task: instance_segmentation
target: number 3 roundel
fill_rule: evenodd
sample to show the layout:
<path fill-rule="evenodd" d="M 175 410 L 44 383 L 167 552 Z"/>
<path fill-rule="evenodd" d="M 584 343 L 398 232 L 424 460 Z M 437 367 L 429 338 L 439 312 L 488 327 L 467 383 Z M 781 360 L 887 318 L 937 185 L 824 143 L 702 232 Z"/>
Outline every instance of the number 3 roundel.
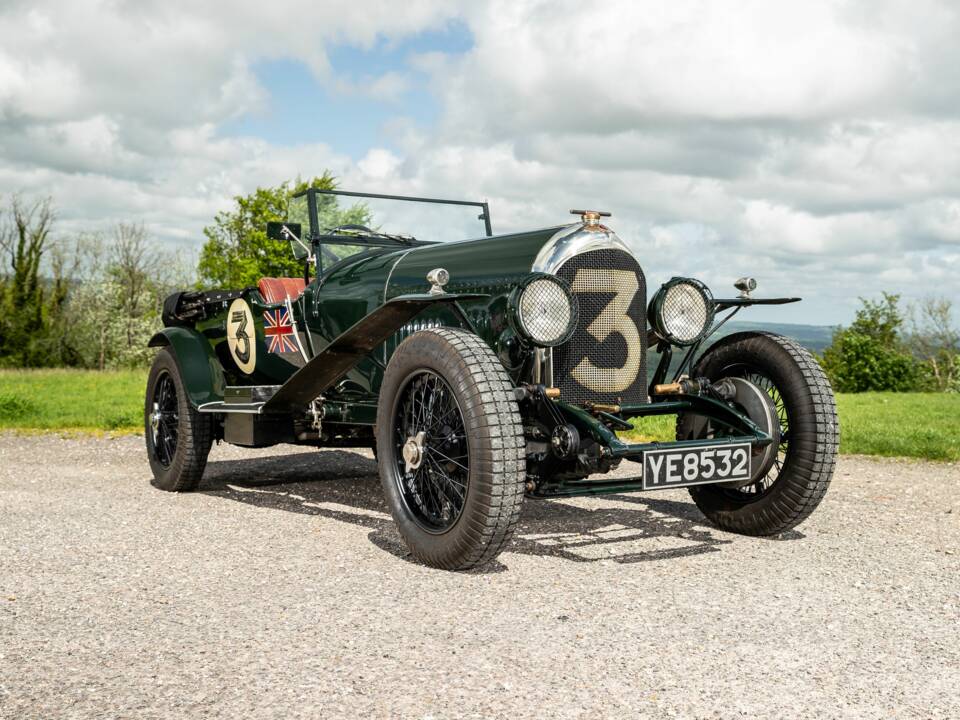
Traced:
<path fill-rule="evenodd" d="M 248 375 L 253 373 L 256 363 L 255 329 L 252 311 L 244 299 L 237 299 L 232 302 L 227 315 L 227 338 L 230 354 L 240 370 Z"/>

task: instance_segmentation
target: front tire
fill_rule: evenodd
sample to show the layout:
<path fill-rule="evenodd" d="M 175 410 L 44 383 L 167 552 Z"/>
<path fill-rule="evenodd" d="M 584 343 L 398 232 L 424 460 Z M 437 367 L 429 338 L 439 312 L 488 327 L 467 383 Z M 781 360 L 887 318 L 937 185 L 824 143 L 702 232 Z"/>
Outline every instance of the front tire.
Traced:
<path fill-rule="evenodd" d="M 776 406 L 781 426 L 778 456 L 767 473 L 752 484 L 735 488 L 716 485 L 702 485 L 689 488 L 693 500 L 706 517 L 721 529 L 753 536 L 771 536 L 790 530 L 805 520 L 821 502 L 833 475 L 839 445 L 839 427 L 834 396 L 828 379 L 817 361 L 808 351 L 791 339 L 771 333 L 738 333 L 719 340 L 698 361 L 693 375 L 715 381 L 725 377 L 738 377 L 748 380 L 767 392 Z M 694 424 L 689 416 L 678 419 L 678 439 L 691 439 Z"/>
<path fill-rule="evenodd" d="M 165 347 L 157 354 L 148 377 L 145 400 L 145 438 L 148 456 L 153 476 L 152 484 L 159 489 L 174 492 L 185 492 L 196 488 L 204 471 L 213 438 L 213 423 L 211 417 L 200 414 L 191 406 L 175 359 L 170 349 Z"/>
<path fill-rule="evenodd" d="M 391 357 L 382 384 L 377 421 L 377 455 L 381 482 L 397 528 L 414 557 L 428 566 L 451 570 L 465 570 L 493 561 L 510 540 L 519 518 L 525 483 L 525 446 L 521 420 L 509 377 L 491 349 L 479 337 L 463 330 L 443 328 L 420 331 L 404 341 Z"/>

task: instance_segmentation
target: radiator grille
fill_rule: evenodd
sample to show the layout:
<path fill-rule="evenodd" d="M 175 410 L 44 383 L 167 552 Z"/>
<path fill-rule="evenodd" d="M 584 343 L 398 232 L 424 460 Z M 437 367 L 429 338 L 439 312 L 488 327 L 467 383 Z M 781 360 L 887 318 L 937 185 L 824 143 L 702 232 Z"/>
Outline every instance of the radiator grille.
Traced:
<path fill-rule="evenodd" d="M 553 350 L 553 384 L 561 389 L 561 397 L 568 402 L 638 403 L 647 401 L 646 342 L 646 291 L 644 273 L 631 254 L 616 249 L 600 249 L 577 255 L 562 266 L 556 274 L 569 283 L 579 302 L 579 318 L 576 330 L 568 342 Z"/>

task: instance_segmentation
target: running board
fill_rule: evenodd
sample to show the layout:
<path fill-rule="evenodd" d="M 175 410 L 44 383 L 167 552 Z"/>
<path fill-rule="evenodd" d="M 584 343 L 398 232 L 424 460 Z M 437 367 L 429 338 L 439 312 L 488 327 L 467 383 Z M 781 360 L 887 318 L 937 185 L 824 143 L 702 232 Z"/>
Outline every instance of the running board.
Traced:
<path fill-rule="evenodd" d="M 235 403 L 229 403 L 222 401 L 215 401 L 202 404 L 197 407 L 197 411 L 201 413 L 231 413 L 260 414 L 266 402 L 245 403 L 247 404 Z"/>
<path fill-rule="evenodd" d="M 273 397 L 281 386 L 277 385 L 268 385 L 264 386 L 227 386 L 224 392 L 224 400 L 206 403 L 197 407 L 199 413 L 231 413 L 260 414 L 264 405 Z"/>
<path fill-rule="evenodd" d="M 424 293 L 398 296 L 385 303 L 345 331 L 289 378 L 258 412 L 283 412 L 306 406 L 318 397 L 373 350 L 424 309 L 435 304 L 453 304 L 459 301 L 489 297 L 483 294 Z"/>

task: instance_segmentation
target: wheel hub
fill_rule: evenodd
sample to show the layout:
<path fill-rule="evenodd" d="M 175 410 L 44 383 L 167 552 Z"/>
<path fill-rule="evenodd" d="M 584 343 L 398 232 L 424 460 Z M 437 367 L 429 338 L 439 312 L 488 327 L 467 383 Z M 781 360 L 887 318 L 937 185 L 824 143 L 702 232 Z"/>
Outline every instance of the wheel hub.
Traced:
<path fill-rule="evenodd" d="M 408 437 L 402 448 L 402 453 L 405 465 L 406 472 L 411 472 L 419 468 L 423 461 L 424 457 L 425 448 L 424 444 L 426 435 L 426 431 L 419 431 L 415 435 Z"/>
<path fill-rule="evenodd" d="M 147 412 L 146 416 L 152 448 L 153 457 L 164 467 L 169 467 L 172 462 L 177 450 L 178 428 L 178 414 L 176 388 L 170 374 L 164 371 L 159 374 L 153 395 L 152 409 Z"/>
<path fill-rule="evenodd" d="M 150 424 L 154 439 L 156 442 L 161 416 L 161 412 L 158 403 L 154 402 L 153 405 L 153 411 L 149 417 L 150 421 Z"/>
<path fill-rule="evenodd" d="M 752 478 L 746 481 L 733 483 L 725 483 L 724 486 L 733 487 L 741 487 L 753 484 L 765 477 L 776 460 L 781 440 L 779 420 L 774 402 L 765 390 L 749 380 L 735 377 L 727 379 L 736 390 L 733 400 L 759 428 L 771 436 L 772 442 L 764 447 L 754 447 L 752 464 L 753 468 Z"/>

